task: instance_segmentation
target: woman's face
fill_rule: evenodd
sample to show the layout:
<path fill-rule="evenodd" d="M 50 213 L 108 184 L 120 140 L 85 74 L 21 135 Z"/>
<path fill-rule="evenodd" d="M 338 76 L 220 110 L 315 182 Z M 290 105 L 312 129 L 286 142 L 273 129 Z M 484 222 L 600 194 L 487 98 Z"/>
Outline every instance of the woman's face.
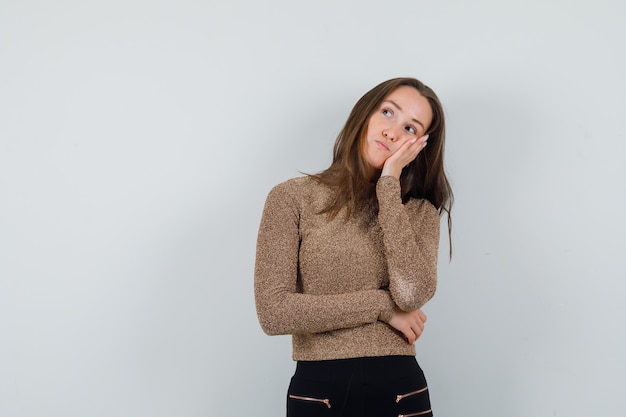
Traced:
<path fill-rule="evenodd" d="M 368 163 L 375 168 L 381 169 L 385 161 L 407 141 L 413 138 L 419 138 L 425 134 L 432 121 L 432 110 L 428 100 L 424 97 L 414 88 L 410 86 L 400 86 L 389 94 L 381 103 L 369 119 L 365 136 L 364 156 Z"/>

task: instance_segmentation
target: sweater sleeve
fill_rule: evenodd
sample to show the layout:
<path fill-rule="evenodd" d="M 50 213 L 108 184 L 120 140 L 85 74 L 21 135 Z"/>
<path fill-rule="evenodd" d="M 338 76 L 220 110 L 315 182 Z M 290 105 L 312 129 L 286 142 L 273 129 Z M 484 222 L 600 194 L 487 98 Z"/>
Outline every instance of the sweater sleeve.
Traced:
<path fill-rule="evenodd" d="M 299 221 L 300 213 L 298 204 L 288 191 L 288 187 L 283 183 L 272 190 L 267 197 L 261 221 L 257 242 L 254 283 L 256 308 L 261 327 L 268 334 L 316 333 L 359 326 L 379 320 L 387 321 L 392 317 L 394 306 L 389 291 L 377 289 L 338 294 L 323 295 L 303 294 L 298 288 L 297 282 L 298 272 L 298 257 L 300 241 Z"/>
<path fill-rule="evenodd" d="M 405 311 L 412 311 L 420 308 L 435 294 L 437 277 L 437 264 L 440 228 L 440 220 L 438 210 L 427 200 L 411 200 L 403 205 L 401 200 L 400 181 L 391 176 L 383 176 L 378 181 L 376 189 L 379 206 L 379 221 L 382 231 L 390 283 L 389 287 L 393 300 L 399 308 Z"/>

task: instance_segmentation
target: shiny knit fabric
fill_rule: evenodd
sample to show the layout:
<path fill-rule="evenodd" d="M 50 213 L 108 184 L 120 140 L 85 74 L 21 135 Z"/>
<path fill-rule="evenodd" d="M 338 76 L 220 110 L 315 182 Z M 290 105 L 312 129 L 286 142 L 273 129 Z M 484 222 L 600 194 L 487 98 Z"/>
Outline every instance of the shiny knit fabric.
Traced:
<path fill-rule="evenodd" d="M 400 182 L 392 176 L 382 176 L 376 184 L 376 195 L 379 205 L 378 214 L 346 216 L 345 209 L 331 220 L 328 214 L 318 214 L 332 198 L 331 189 L 310 177 L 295 178 L 273 187 L 267 198 L 258 234 L 255 273 L 255 297 L 258 316 L 262 329 L 269 335 L 292 334 L 294 360 L 306 361 L 394 355 L 415 355 L 415 350 L 400 333 L 387 324 L 396 308 L 409 311 L 422 307 L 434 294 L 436 286 L 438 249 L 440 226 L 438 210 L 427 200 L 410 199 L 406 204 L 401 203 Z"/>

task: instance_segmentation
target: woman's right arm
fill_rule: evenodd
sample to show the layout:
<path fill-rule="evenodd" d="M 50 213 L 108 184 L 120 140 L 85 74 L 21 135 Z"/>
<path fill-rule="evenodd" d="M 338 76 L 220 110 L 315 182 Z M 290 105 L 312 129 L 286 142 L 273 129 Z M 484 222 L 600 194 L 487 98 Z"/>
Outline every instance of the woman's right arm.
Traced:
<path fill-rule="evenodd" d="M 299 227 L 300 210 L 296 201 L 288 192 L 288 188 L 284 182 L 270 192 L 266 201 L 258 234 L 256 255 L 254 287 L 257 312 L 262 329 L 269 335 L 301 333 L 315 333 L 359 326 L 380 320 L 389 322 L 393 316 L 395 306 L 388 291 L 384 290 L 366 290 L 349 293 L 326 295 L 304 294 L 298 291 L 297 281 L 300 238 Z"/>

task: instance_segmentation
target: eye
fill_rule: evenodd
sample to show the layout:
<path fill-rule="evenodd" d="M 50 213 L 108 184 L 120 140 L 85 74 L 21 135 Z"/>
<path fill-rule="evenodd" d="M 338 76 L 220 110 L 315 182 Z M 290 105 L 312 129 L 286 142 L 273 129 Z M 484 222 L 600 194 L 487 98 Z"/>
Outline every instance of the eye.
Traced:
<path fill-rule="evenodd" d="M 412 126 L 409 125 L 408 127 L 407 125 L 405 129 L 410 133 L 414 135 L 417 133 L 416 129 Z"/>
<path fill-rule="evenodd" d="M 391 110 L 387 109 L 383 109 L 382 112 L 382 114 L 386 117 L 391 117 L 393 116 L 393 112 Z"/>

